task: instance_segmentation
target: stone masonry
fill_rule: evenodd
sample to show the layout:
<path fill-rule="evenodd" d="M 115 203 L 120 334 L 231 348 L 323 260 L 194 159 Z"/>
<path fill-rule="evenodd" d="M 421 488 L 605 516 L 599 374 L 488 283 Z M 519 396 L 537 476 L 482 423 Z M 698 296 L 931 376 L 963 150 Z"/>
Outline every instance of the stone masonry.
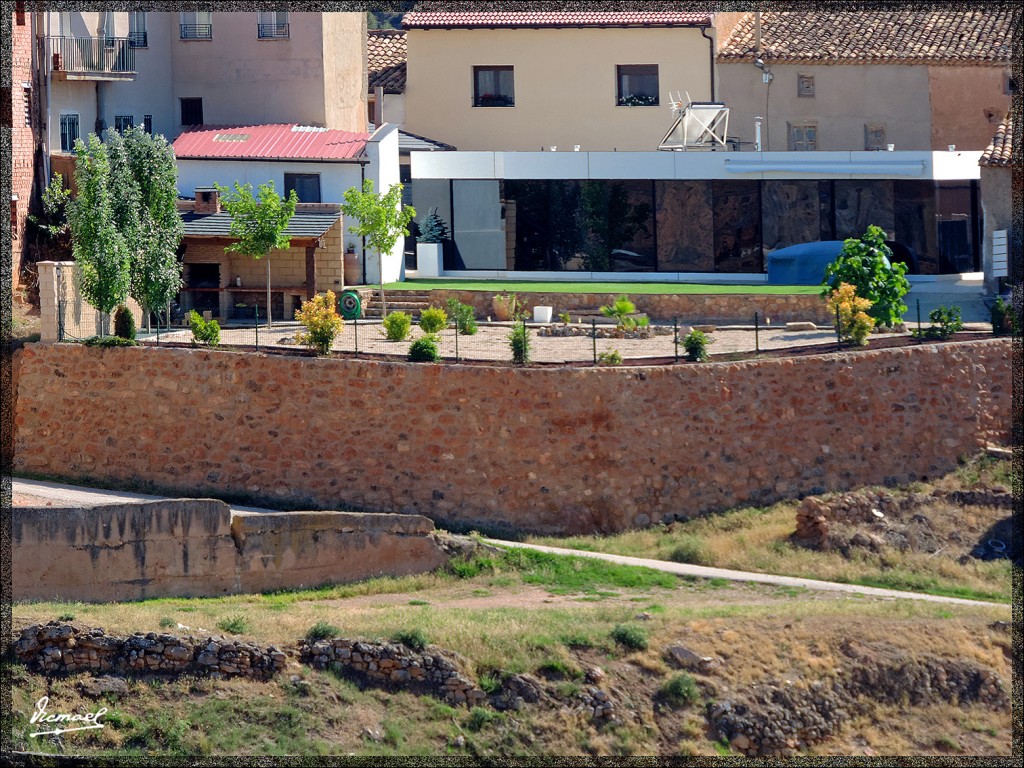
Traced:
<path fill-rule="evenodd" d="M 189 494 L 246 493 L 252 497 L 322 508 L 421 514 L 450 524 L 569 534 L 622 530 L 729 508 L 874 484 L 894 485 L 944 473 L 986 443 L 1005 443 L 1009 434 L 1012 389 L 1010 339 L 987 340 L 748 361 L 637 368 L 518 368 L 293 357 L 188 349 L 96 349 L 73 345 L 31 345 L 15 353 L 14 471 L 106 482 L 143 481 Z"/>

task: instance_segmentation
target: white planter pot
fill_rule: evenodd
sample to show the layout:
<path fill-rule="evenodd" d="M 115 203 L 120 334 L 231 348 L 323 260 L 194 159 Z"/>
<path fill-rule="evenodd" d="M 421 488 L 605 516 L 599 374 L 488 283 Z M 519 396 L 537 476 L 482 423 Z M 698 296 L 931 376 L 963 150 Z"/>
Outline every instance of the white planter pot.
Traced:
<path fill-rule="evenodd" d="M 533 313 L 534 322 L 546 324 L 551 322 L 553 311 L 553 307 L 549 306 L 534 306 Z"/>
<path fill-rule="evenodd" d="M 443 271 L 443 244 L 439 243 L 417 243 L 417 277 L 440 277 Z"/>

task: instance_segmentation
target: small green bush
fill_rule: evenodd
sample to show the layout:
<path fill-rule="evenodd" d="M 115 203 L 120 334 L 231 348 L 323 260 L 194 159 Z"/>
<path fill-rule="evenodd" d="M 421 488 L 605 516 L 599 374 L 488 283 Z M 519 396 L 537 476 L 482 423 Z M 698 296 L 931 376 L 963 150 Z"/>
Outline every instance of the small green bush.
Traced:
<path fill-rule="evenodd" d="M 463 303 L 454 298 L 449 298 L 446 303 L 447 315 L 455 320 L 459 335 L 476 335 L 478 328 L 475 318 L 475 311 L 474 307 Z"/>
<path fill-rule="evenodd" d="M 484 673 L 479 676 L 479 685 L 482 690 L 489 694 L 494 694 L 499 692 L 502 686 L 502 682 L 500 674 L 496 672 Z"/>
<path fill-rule="evenodd" d="M 680 563 L 709 566 L 714 565 L 713 557 L 706 548 L 703 542 L 693 536 L 685 535 L 679 539 L 676 547 L 669 555 L 669 561 Z"/>
<path fill-rule="evenodd" d="M 501 714 L 478 706 L 471 709 L 467 723 L 467 727 L 472 731 L 479 731 L 494 721 L 501 719 Z"/>
<path fill-rule="evenodd" d="M 612 350 L 608 352 L 603 352 L 598 355 L 598 364 L 613 366 L 621 365 L 623 361 L 621 354 L 616 350 Z"/>
<path fill-rule="evenodd" d="M 700 695 L 693 677 L 685 672 L 671 678 L 661 687 L 660 692 L 663 698 L 672 705 L 678 707 L 692 704 L 698 700 Z"/>
<path fill-rule="evenodd" d="M 421 652 L 429 645 L 429 641 L 423 630 L 416 628 L 409 630 L 400 630 L 394 633 L 391 638 L 393 642 L 400 643 L 414 651 Z"/>
<path fill-rule="evenodd" d="M 412 343 L 409 350 L 408 360 L 412 362 L 437 362 L 440 358 L 436 337 L 432 335 L 429 335 L 416 340 Z"/>
<path fill-rule="evenodd" d="M 71 613 L 63 613 L 57 616 L 57 621 L 68 622 L 75 620 L 75 614 Z"/>
<path fill-rule="evenodd" d="M 625 624 L 621 625 L 616 625 L 611 632 L 612 639 L 617 643 L 632 650 L 647 650 L 649 643 L 647 630 L 635 624 Z"/>
<path fill-rule="evenodd" d="M 929 312 L 929 319 L 932 325 L 925 329 L 915 329 L 911 334 L 916 338 L 946 340 L 963 328 L 960 308 L 956 306 L 948 307 L 940 306 Z"/>
<path fill-rule="evenodd" d="M 702 331 L 696 329 L 692 329 L 681 342 L 687 352 L 688 360 L 695 362 L 703 362 L 708 360 L 708 355 L 707 348 L 714 340 Z"/>
<path fill-rule="evenodd" d="M 383 326 L 387 340 L 399 342 L 405 340 L 409 335 L 412 324 L 412 316 L 402 311 L 397 311 L 388 314 L 383 320 Z"/>
<path fill-rule="evenodd" d="M 432 307 L 422 310 L 420 317 L 419 326 L 426 334 L 435 334 L 447 327 L 448 321 L 448 317 L 445 311 L 439 308 Z"/>
<path fill-rule="evenodd" d="M 312 642 L 338 637 L 341 633 L 341 629 L 325 621 L 320 620 L 310 627 L 306 634 L 306 639 Z"/>
<path fill-rule="evenodd" d="M 217 623 L 217 627 L 223 632 L 231 634 L 244 634 L 249 630 L 250 624 L 248 619 L 240 614 L 225 618 Z"/>
<path fill-rule="evenodd" d="M 567 326 L 571 323 L 571 317 L 569 312 L 562 312 L 558 314 L 559 319 L 563 324 Z"/>
<path fill-rule="evenodd" d="M 617 322 L 617 328 L 621 330 L 631 330 L 636 327 L 638 321 L 628 316 L 636 313 L 636 305 L 625 295 L 621 295 L 611 304 L 600 308 L 601 313 L 605 316 L 615 318 Z"/>
<path fill-rule="evenodd" d="M 114 335 L 123 339 L 132 340 L 136 339 L 136 328 L 133 313 L 126 307 L 122 305 L 116 309 L 114 317 Z"/>
<path fill-rule="evenodd" d="M 88 338 L 83 342 L 86 346 L 103 348 L 140 346 L 138 342 L 130 339 L 126 339 L 116 335 L 114 336 L 96 336 Z"/>
<path fill-rule="evenodd" d="M 530 363 L 531 343 L 528 329 L 525 322 L 518 322 L 513 328 L 508 337 L 512 352 L 512 363 L 523 365 Z"/>
<path fill-rule="evenodd" d="M 191 310 L 188 316 L 188 321 L 192 332 L 194 344 L 204 344 L 208 346 L 217 346 L 220 341 L 220 327 L 216 320 L 206 321 L 197 311 Z"/>
<path fill-rule="evenodd" d="M 165 629 L 172 628 L 177 626 L 177 622 L 172 618 L 164 616 L 160 618 L 159 623 L 160 628 Z"/>
<path fill-rule="evenodd" d="M 343 328 L 343 320 L 336 310 L 337 303 L 335 295 L 332 290 L 304 302 L 300 310 L 296 311 L 295 318 L 306 328 L 306 332 L 298 334 L 296 338 L 297 342 L 315 348 L 319 355 L 329 355 L 334 341 Z"/>

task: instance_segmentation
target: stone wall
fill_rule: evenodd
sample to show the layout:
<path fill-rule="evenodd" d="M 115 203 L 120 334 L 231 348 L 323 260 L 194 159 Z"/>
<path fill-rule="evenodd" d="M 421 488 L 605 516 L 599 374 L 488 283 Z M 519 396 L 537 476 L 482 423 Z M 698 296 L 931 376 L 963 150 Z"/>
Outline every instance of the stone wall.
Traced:
<path fill-rule="evenodd" d="M 753 325 L 754 313 L 758 312 L 761 324 L 769 317 L 773 324 L 807 321 L 830 326 L 833 321 L 823 300 L 816 294 L 791 295 L 751 294 L 631 294 L 630 298 L 639 312 L 647 314 L 654 321 L 670 321 L 677 317 L 681 324 L 732 324 Z M 553 306 L 555 318 L 559 312 L 592 311 L 601 306 L 611 304 L 620 294 L 560 293 L 531 293 L 519 295 L 527 304 L 528 309 L 538 306 Z M 449 297 L 474 306 L 478 318 L 494 316 L 492 305 L 493 292 L 450 290 L 431 290 L 431 305 L 443 307 Z"/>
<path fill-rule="evenodd" d="M 84 509 L 45 507 L 17 507 L 11 512 L 13 581 L 12 593 L 14 600 L 44 600 L 121 601 L 167 596 L 213 596 L 357 581 L 377 576 L 430 572 L 446 560 L 440 544 L 432 537 L 433 523 L 424 517 L 323 512 L 307 513 L 233 513 L 225 503 L 211 500 L 174 500 L 111 505 Z"/>
<path fill-rule="evenodd" d="M 298 506 L 423 514 L 449 524 L 566 533 L 619 530 L 728 508 L 873 484 L 898 484 L 946 472 L 986 442 L 1004 442 L 1009 435 L 1012 385 L 1009 338 L 789 358 L 638 368 L 515 368 L 273 356 L 194 349 L 127 348 L 96 349 L 73 345 L 30 345 L 15 354 L 15 471 L 102 481 L 146 481 L 191 495 L 241 493 Z"/>

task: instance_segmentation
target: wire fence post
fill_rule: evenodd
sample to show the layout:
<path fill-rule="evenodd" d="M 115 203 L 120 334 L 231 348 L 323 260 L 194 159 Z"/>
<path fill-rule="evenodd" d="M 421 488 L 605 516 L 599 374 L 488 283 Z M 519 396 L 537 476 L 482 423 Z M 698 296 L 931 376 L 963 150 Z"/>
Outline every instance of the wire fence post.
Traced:
<path fill-rule="evenodd" d="M 673 321 L 673 341 L 674 361 L 677 365 L 679 361 L 679 339 L 678 320 L 678 316 L 674 316 Z"/>
<path fill-rule="evenodd" d="M 920 339 L 920 336 L 922 329 L 921 311 L 920 304 L 920 300 L 919 297 L 916 301 L 917 327 L 918 331 L 918 336 Z"/>
<path fill-rule="evenodd" d="M 259 346 L 259 341 L 258 337 L 259 333 L 259 318 L 258 305 L 255 305 L 254 310 L 255 308 L 255 324 L 254 328 L 255 332 L 255 348 L 258 352 Z"/>
<path fill-rule="evenodd" d="M 598 362 L 597 343 L 596 320 L 592 319 L 592 335 L 593 357 L 593 364 L 596 366 Z"/>
<path fill-rule="evenodd" d="M 358 354 L 359 351 L 358 346 L 358 334 L 359 318 L 354 316 L 353 321 L 354 343 L 354 354 Z"/>
<path fill-rule="evenodd" d="M 759 354 L 759 313 L 755 310 L 754 317 L 755 343 L 755 354 Z"/>
<path fill-rule="evenodd" d="M 842 343 L 842 333 L 840 313 L 838 303 L 835 308 L 835 327 L 837 339 L 837 347 L 841 347 Z"/>
<path fill-rule="evenodd" d="M 456 315 L 455 322 L 455 362 L 459 362 L 459 340 L 460 322 L 458 317 Z"/>

